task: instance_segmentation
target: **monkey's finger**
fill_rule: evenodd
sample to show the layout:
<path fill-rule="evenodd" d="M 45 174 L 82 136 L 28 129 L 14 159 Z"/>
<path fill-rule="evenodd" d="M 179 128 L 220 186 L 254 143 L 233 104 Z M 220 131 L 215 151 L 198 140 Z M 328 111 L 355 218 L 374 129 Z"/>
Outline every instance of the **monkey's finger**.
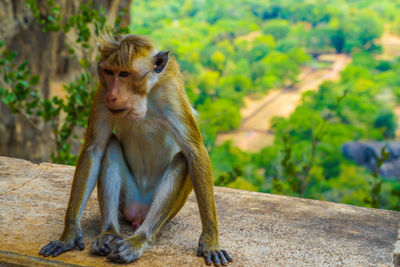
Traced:
<path fill-rule="evenodd" d="M 205 259 L 206 265 L 211 265 L 212 263 L 211 257 L 211 253 L 209 252 L 203 252 L 203 255 Z"/>
<path fill-rule="evenodd" d="M 225 257 L 223 252 L 221 251 L 217 251 L 217 253 L 221 261 L 221 264 L 224 266 L 228 265 L 227 259 Z"/>
<path fill-rule="evenodd" d="M 75 242 L 78 247 L 80 250 L 84 250 L 85 246 L 82 240 L 82 237 L 78 237 L 76 240 L 76 242 Z"/>
<path fill-rule="evenodd" d="M 121 246 L 112 245 L 111 248 L 110 254 L 118 254 L 119 252 L 119 247 Z"/>
<path fill-rule="evenodd" d="M 104 243 L 103 246 L 106 250 L 110 250 L 111 248 L 111 244 L 109 243 Z"/>
<path fill-rule="evenodd" d="M 105 247 L 101 249 L 101 252 L 103 256 L 105 256 L 109 255 L 110 251 L 110 248 Z"/>
<path fill-rule="evenodd" d="M 122 259 L 120 253 L 117 251 L 113 251 L 115 250 L 111 251 L 109 255 L 106 258 L 111 261 L 119 263 L 122 263 Z"/>
<path fill-rule="evenodd" d="M 122 238 L 115 236 L 110 236 L 111 238 L 109 243 L 111 243 L 111 244 L 116 242 L 122 240 Z"/>
<path fill-rule="evenodd" d="M 103 256 L 107 256 L 108 255 L 110 251 L 109 246 L 104 245 L 104 246 L 99 248 L 98 251 L 99 254 Z"/>
<path fill-rule="evenodd" d="M 106 258 L 111 261 L 116 262 L 117 262 L 118 258 L 119 260 L 119 255 L 117 254 L 112 254 L 110 253 Z"/>
<path fill-rule="evenodd" d="M 224 254 L 226 258 L 229 262 L 233 262 L 233 259 L 228 252 L 229 251 L 223 250 L 221 250 Z"/>
<path fill-rule="evenodd" d="M 217 253 L 216 252 L 212 252 L 212 259 L 215 266 L 219 267 L 221 266 L 221 262 Z"/>
<path fill-rule="evenodd" d="M 106 260 L 107 259 L 111 261 L 114 261 L 112 260 L 116 259 L 116 254 L 118 254 L 113 251 L 115 250 L 113 250 L 106 256 Z"/>
<path fill-rule="evenodd" d="M 129 245 L 125 242 L 122 240 L 120 241 L 118 241 L 114 243 L 113 244 L 112 251 L 113 249 L 114 253 L 121 253 L 121 252 L 129 249 Z"/>
<path fill-rule="evenodd" d="M 114 261 L 112 262 L 117 262 L 119 260 L 120 256 L 119 253 L 120 255 L 121 244 L 119 242 L 115 243 L 112 247 L 112 248 L 110 252 L 106 258 L 109 260 Z"/>

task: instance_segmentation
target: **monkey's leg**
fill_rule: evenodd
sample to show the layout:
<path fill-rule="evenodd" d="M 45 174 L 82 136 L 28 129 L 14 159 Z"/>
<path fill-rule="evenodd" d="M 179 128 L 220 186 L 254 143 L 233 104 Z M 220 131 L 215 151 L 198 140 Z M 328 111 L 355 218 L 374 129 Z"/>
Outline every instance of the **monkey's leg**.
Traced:
<path fill-rule="evenodd" d="M 119 235 L 118 211 L 122 182 L 128 176 L 132 176 L 127 166 L 119 142 L 113 134 L 108 143 L 102 163 L 101 170 L 98 181 L 97 188 L 102 220 L 102 231 L 95 241 L 92 246 L 92 253 L 98 255 L 105 256 L 109 254 L 113 242 L 123 239 Z"/>
<path fill-rule="evenodd" d="M 188 175 L 186 159 L 180 151 L 174 157 L 171 164 L 163 176 L 161 182 L 156 191 L 149 211 L 143 223 L 134 234 L 126 239 L 115 242 L 110 253 L 107 257 L 110 260 L 115 262 L 124 263 L 131 262 L 138 259 L 149 245 L 160 229 L 165 222 L 173 217 L 183 206 L 192 188 L 191 182 Z"/>

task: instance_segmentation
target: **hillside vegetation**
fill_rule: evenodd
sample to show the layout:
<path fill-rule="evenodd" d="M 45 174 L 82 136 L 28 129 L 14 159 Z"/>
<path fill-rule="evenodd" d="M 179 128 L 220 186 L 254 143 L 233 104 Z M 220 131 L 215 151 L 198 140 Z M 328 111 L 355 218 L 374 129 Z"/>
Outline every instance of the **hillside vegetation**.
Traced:
<path fill-rule="evenodd" d="M 176 0 L 167 2 L 155 0 L 151 1 L 134 1 L 131 11 L 131 28 L 132 33 L 148 35 L 157 42 L 160 49 L 169 49 L 178 60 L 185 77 L 186 89 L 192 103 L 199 113 L 198 120 L 213 163 L 216 184 L 242 189 L 291 195 L 353 204 L 362 206 L 399 209 L 400 183 L 394 179 L 384 179 L 345 159 L 341 153 L 342 143 L 355 140 L 394 140 L 397 126 L 393 109 L 400 100 L 400 60 L 394 58 L 387 61 L 377 60 L 376 55 L 381 53 L 381 47 L 375 42 L 386 30 L 396 34 L 400 29 L 399 16 L 400 2 L 387 0 L 263 1 L 250 0 L 184 1 Z M 322 67 L 314 61 L 314 56 L 323 53 L 349 53 L 354 60 L 342 73 L 339 82 L 324 82 L 316 92 L 309 91 L 303 94 L 301 103 L 289 118 L 273 118 L 272 125 L 275 135 L 274 144 L 257 153 L 246 153 L 226 142 L 218 147 L 215 143 L 217 134 L 237 129 L 241 124 L 240 109 L 243 105 L 243 98 L 250 94 L 262 95 L 272 88 L 293 86 L 297 81 L 302 66 Z"/>

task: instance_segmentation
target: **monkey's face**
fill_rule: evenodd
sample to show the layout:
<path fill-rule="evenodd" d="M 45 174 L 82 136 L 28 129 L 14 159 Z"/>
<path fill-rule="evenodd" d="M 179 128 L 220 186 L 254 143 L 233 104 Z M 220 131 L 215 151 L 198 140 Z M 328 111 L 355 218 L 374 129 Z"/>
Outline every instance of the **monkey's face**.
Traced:
<path fill-rule="evenodd" d="M 113 115 L 114 117 L 119 118 L 127 116 L 130 120 L 137 121 L 141 120 L 146 116 L 147 110 L 147 103 L 148 95 L 151 89 L 158 80 L 160 74 L 164 69 L 168 61 L 168 55 L 169 51 L 162 51 L 153 56 L 143 56 L 135 59 L 131 68 L 124 68 L 119 66 L 111 65 L 104 61 L 99 62 L 98 69 L 99 78 L 103 88 L 105 89 L 104 97 L 105 103 L 108 109 Z"/>
<path fill-rule="evenodd" d="M 148 76 L 135 69 L 125 69 L 114 66 L 110 66 L 104 63 L 99 63 L 99 72 L 100 80 L 105 90 L 104 98 L 106 106 L 115 118 L 128 117 L 134 121 L 139 121 L 145 117 L 147 110 L 148 80 Z"/>

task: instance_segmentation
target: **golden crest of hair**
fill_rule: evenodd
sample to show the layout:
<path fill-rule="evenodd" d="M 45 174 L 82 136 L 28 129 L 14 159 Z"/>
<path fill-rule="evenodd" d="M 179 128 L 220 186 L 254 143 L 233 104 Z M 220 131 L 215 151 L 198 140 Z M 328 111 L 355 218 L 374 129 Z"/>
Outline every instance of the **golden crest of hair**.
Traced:
<path fill-rule="evenodd" d="M 119 35 L 114 35 L 110 28 L 103 28 L 96 38 L 96 42 L 100 51 L 102 60 L 104 60 L 111 65 L 114 65 L 122 67 L 130 68 L 132 63 L 135 58 L 143 54 L 152 50 L 153 46 L 150 40 L 145 36 L 137 35 L 133 34 Z"/>

